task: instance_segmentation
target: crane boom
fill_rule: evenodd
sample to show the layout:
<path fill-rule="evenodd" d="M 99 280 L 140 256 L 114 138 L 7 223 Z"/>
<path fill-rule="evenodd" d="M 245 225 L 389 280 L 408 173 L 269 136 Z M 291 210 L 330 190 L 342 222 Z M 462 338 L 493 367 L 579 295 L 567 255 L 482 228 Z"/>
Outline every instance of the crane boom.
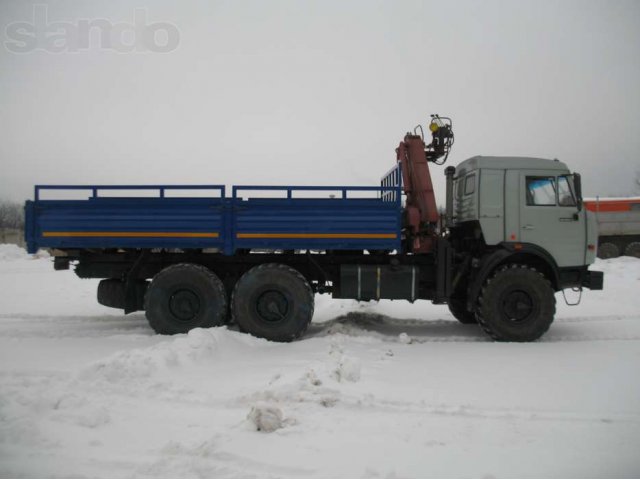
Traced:
<path fill-rule="evenodd" d="M 412 250 L 417 253 L 425 253 L 433 250 L 438 218 L 438 214 L 434 190 L 428 163 L 443 164 L 447 158 L 454 139 L 451 120 L 446 117 L 441 117 L 436 114 L 432 118 L 429 128 L 432 135 L 432 143 L 426 146 L 423 136 L 416 133 L 418 129 L 422 130 L 422 126 L 414 128 L 414 133 L 407 133 L 396 150 L 397 160 L 401 165 L 403 178 L 403 188 L 406 195 L 406 202 L 404 226 L 413 243 Z M 437 161 L 444 156 L 441 162 Z"/>

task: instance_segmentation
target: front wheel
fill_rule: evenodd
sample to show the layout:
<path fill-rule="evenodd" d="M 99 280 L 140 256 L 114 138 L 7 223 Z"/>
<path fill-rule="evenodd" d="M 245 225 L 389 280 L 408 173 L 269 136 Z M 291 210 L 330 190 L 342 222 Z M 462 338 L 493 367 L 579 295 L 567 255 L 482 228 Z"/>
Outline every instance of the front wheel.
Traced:
<path fill-rule="evenodd" d="M 495 340 L 502 341 L 528 342 L 540 338 L 549 328 L 554 319 L 555 309 L 555 299 L 554 292 L 548 280 L 539 272 L 525 265 L 511 264 L 499 269 L 485 282 L 478 300 L 476 315 L 478 322 L 487 333 Z"/>

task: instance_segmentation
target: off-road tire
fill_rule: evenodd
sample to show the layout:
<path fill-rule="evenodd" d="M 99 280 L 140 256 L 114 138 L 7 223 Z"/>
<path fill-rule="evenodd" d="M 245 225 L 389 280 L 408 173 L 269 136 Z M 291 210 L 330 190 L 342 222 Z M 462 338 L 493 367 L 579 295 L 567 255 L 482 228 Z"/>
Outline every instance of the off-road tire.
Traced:
<path fill-rule="evenodd" d="M 620 248 L 615 243 L 609 242 L 604 242 L 598 246 L 597 256 L 602 259 L 616 258 L 620 256 Z"/>
<path fill-rule="evenodd" d="M 463 298 L 448 298 L 448 306 L 451 313 L 460 323 L 465 324 L 477 324 L 477 320 L 474 312 L 467 311 L 467 300 Z"/>
<path fill-rule="evenodd" d="M 537 340 L 548 330 L 554 318 L 556 302 L 553 289 L 550 283 L 544 275 L 532 268 L 525 265 L 511 264 L 500 268 L 489 278 L 485 282 L 478 299 L 476 311 L 476 317 L 479 324 L 494 340 L 501 341 L 525 342 Z"/>
<path fill-rule="evenodd" d="M 147 290 L 145 297 L 145 304 L 146 316 L 151 327 L 159 334 L 172 334 L 185 333 L 192 329 L 200 327 L 205 328 L 224 325 L 227 314 L 227 297 L 223 283 L 212 271 L 200 265 L 184 263 L 172 265 L 159 272 L 153 279 Z"/>
<path fill-rule="evenodd" d="M 303 335 L 312 319 L 314 310 L 314 295 L 305 277 L 296 270 L 286 265 L 269 263 L 257 266 L 246 272 L 237 283 L 234 289 L 231 301 L 231 308 L 233 320 L 241 330 L 255 336 L 278 342 L 290 342 Z"/>
<path fill-rule="evenodd" d="M 633 257 L 640 258 L 640 242 L 632 242 L 626 246 L 624 253 L 627 256 Z"/>

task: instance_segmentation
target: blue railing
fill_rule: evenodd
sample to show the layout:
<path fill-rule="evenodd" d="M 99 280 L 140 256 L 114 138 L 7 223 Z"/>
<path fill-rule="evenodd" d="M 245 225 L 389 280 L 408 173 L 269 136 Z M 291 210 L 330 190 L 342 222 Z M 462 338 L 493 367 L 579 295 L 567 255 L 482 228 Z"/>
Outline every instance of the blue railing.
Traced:
<path fill-rule="evenodd" d="M 399 249 L 401 238 L 401 185 L 385 186 L 280 186 L 248 185 L 232 186 L 232 196 L 226 196 L 224 185 L 37 185 L 35 189 L 34 202 L 27 202 L 27 224 L 26 235 L 30 253 L 40 248 L 219 248 L 227 255 L 232 255 L 237 248 L 294 249 Z M 166 196 L 168 191 L 212 191 L 212 196 L 186 197 Z M 47 199 L 51 196 L 78 197 L 68 192 L 87 192 L 88 199 Z M 132 196 L 113 196 L 114 191 L 130 191 Z M 136 191 L 154 191 L 154 196 L 132 194 Z M 67 192 L 60 195 L 42 195 L 49 191 Z M 279 192 L 279 197 L 275 198 L 267 192 Z"/>
<path fill-rule="evenodd" d="M 382 201 L 395 202 L 400 202 L 402 191 L 402 177 L 401 164 L 398 163 L 384 175 L 381 180 L 381 186 L 389 189 L 381 194 Z"/>
<path fill-rule="evenodd" d="M 120 191 L 135 190 L 157 190 L 160 198 L 164 198 L 167 190 L 211 190 L 218 191 L 220 199 L 225 197 L 225 185 L 36 185 L 34 191 L 34 201 L 40 200 L 40 192 L 44 190 L 87 190 L 92 192 L 91 198 L 99 198 L 98 192 L 104 190 Z"/>
<path fill-rule="evenodd" d="M 400 201 L 401 185 L 377 186 L 275 186 L 253 185 L 232 186 L 232 195 L 233 199 L 239 198 L 238 192 L 245 191 L 279 191 L 286 192 L 286 199 L 293 199 L 293 192 L 298 191 L 319 191 L 340 192 L 340 199 L 349 199 L 349 192 L 379 192 L 384 201 L 385 196 L 392 195 L 394 200 Z"/>

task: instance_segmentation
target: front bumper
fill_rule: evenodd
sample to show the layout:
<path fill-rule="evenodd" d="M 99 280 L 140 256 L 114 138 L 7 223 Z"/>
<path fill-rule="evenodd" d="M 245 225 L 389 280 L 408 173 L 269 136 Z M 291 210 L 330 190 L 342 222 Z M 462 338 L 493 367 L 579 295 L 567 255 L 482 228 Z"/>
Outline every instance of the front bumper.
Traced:
<path fill-rule="evenodd" d="M 588 266 L 582 266 L 580 267 L 566 267 L 558 269 L 558 289 L 573 288 L 587 288 L 593 290 L 603 290 L 603 272 L 597 271 L 592 271 L 588 270 Z"/>

